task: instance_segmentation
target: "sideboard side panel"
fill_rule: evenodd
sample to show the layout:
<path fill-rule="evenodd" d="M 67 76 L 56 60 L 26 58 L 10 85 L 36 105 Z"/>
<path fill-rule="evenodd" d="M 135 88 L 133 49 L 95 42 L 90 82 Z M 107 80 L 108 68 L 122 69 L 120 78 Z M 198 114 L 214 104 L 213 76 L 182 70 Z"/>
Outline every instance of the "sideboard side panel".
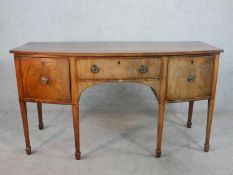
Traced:
<path fill-rule="evenodd" d="M 159 95 L 159 103 L 164 103 L 165 99 L 166 101 L 167 89 L 167 81 L 168 65 L 168 57 L 163 57 L 162 59 L 161 70 L 161 74 L 160 72 L 161 76 L 160 82 Z"/>
<path fill-rule="evenodd" d="M 78 84 L 77 80 L 78 82 L 77 73 L 77 58 L 75 57 L 71 57 L 69 58 L 70 62 L 70 69 L 71 85 L 71 92 L 72 100 L 72 104 L 77 104 L 78 102 L 79 95 L 78 94 Z"/>
<path fill-rule="evenodd" d="M 20 66 L 20 58 L 19 60 L 18 56 L 14 55 L 15 70 L 17 83 L 18 89 L 18 93 L 19 101 L 23 101 L 24 99 L 23 85 L 22 78 L 22 74 Z"/>
<path fill-rule="evenodd" d="M 216 91 L 217 81 L 218 74 L 219 60 L 220 55 L 218 53 L 216 56 L 215 54 L 213 69 L 213 74 L 211 86 L 212 87 L 211 94 L 211 98 L 215 98 Z"/>

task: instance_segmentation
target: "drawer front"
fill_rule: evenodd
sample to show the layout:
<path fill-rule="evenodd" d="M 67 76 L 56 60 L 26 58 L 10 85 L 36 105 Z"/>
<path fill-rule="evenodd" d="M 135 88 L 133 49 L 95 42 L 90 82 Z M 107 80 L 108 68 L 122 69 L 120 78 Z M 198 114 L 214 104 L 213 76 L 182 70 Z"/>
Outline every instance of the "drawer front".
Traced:
<path fill-rule="evenodd" d="M 160 59 L 158 58 L 140 58 L 118 59 L 103 59 L 83 58 L 78 60 L 77 66 L 78 76 L 79 79 L 127 79 L 154 78 L 158 78 L 160 75 Z"/>
<path fill-rule="evenodd" d="M 168 67 L 168 78 L 167 95 L 167 99 L 168 101 L 177 100 L 182 100 L 193 99 L 204 98 L 210 96 L 211 92 L 211 84 L 213 72 L 213 69 L 214 57 L 210 56 L 206 56 L 204 57 L 173 57 L 169 58 Z"/>
<path fill-rule="evenodd" d="M 69 62 L 69 60 L 64 58 L 22 58 L 20 61 L 23 81 L 24 95 L 26 98 L 53 101 L 62 101 L 66 102 L 71 101 L 70 88 Z"/>

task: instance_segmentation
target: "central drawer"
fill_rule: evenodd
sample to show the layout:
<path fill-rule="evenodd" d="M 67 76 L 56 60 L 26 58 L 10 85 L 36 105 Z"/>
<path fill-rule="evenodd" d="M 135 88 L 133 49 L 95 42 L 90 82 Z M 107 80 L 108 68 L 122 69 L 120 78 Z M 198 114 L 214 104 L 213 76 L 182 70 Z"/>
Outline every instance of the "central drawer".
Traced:
<path fill-rule="evenodd" d="M 77 65 L 78 79 L 140 79 L 159 78 L 160 76 L 160 58 L 118 58 L 120 59 L 114 58 L 100 58 L 96 59 L 90 58 L 82 58 L 77 60 Z"/>

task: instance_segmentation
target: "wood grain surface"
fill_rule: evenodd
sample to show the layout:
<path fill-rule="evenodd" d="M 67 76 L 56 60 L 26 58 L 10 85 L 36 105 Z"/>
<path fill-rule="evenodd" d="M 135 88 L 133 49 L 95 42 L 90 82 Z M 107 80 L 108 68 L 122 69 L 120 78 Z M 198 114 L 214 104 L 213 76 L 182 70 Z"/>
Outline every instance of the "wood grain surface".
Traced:
<path fill-rule="evenodd" d="M 24 45 L 11 50 L 10 53 L 21 54 L 36 54 L 55 55 L 78 56 L 126 56 L 159 55 L 174 55 L 191 54 L 189 55 L 196 54 L 214 54 L 222 52 L 223 50 L 207 44 L 199 41 L 193 41 L 185 42 L 179 41 L 181 42 L 31 42 Z"/>
<path fill-rule="evenodd" d="M 71 101 L 70 84 L 69 59 L 64 59 L 44 58 L 30 59 L 30 57 L 25 57 L 24 59 L 20 59 L 21 68 L 23 85 L 24 91 L 24 96 L 25 98 L 46 100 L 63 101 Z M 48 77 L 48 83 L 46 84 L 42 84 L 41 81 L 41 76 L 45 76 Z"/>
<path fill-rule="evenodd" d="M 90 59 L 78 59 L 77 63 L 78 79 L 131 79 L 136 79 L 155 78 L 159 78 L 160 74 L 160 58 L 149 58 L 123 59 L 121 58 L 112 60 L 112 59 L 94 59 L 88 58 Z M 90 69 L 94 65 L 98 66 L 99 72 L 97 73 L 92 73 Z M 143 73 L 142 74 L 139 70 L 143 65 L 147 67 L 147 72 Z"/>
<path fill-rule="evenodd" d="M 198 98 L 203 97 L 209 97 L 211 94 L 211 84 L 212 80 L 213 70 L 214 57 L 212 56 L 208 56 L 204 57 L 178 57 L 174 58 L 174 57 L 169 59 L 168 68 L 168 73 L 167 82 L 168 80 L 167 99 L 168 101 L 177 100 L 185 100 Z M 193 80 L 189 82 L 188 79 L 189 76 L 194 76 L 194 80 Z"/>

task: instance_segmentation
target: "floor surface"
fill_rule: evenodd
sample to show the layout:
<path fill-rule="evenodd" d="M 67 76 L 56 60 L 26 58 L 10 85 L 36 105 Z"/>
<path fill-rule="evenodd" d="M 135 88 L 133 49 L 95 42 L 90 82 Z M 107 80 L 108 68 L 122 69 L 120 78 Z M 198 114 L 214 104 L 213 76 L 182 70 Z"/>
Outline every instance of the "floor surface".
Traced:
<path fill-rule="evenodd" d="M 101 97 L 93 98 L 86 93 L 81 97 L 80 108 L 80 127 L 82 159 L 78 162 L 74 157 L 74 145 L 72 121 L 71 106 L 49 105 L 45 105 L 43 113 L 45 127 L 42 131 L 38 129 L 37 114 L 35 110 L 36 104 L 28 104 L 28 114 L 31 144 L 32 148 L 32 155 L 26 156 L 24 149 L 25 147 L 20 115 L 18 105 L 14 110 L 0 111 L 0 175 L 10 175 L 14 174 L 21 175 L 39 175 L 54 174 L 59 175 L 82 174 L 115 175 L 119 174 L 123 175 L 132 174 L 174 175 L 191 174 L 195 175 L 199 174 L 204 175 L 233 175 L 233 130 L 232 128 L 233 118 L 231 113 L 214 113 L 213 130 L 211 137 L 211 147 L 208 153 L 203 152 L 203 147 L 205 134 L 206 116 L 206 112 L 196 112 L 194 105 L 193 124 L 191 129 L 186 128 L 185 125 L 187 118 L 187 111 L 179 112 L 179 104 L 174 108 L 167 108 L 164 126 L 162 153 L 162 157 L 158 159 L 154 157 L 157 117 L 157 103 L 150 104 L 146 99 L 144 100 L 130 95 L 131 99 L 124 99 L 124 91 L 122 96 L 117 99 L 113 100 L 109 93 L 109 101 L 101 102 Z M 92 89 L 90 95 L 97 89 Z"/>

